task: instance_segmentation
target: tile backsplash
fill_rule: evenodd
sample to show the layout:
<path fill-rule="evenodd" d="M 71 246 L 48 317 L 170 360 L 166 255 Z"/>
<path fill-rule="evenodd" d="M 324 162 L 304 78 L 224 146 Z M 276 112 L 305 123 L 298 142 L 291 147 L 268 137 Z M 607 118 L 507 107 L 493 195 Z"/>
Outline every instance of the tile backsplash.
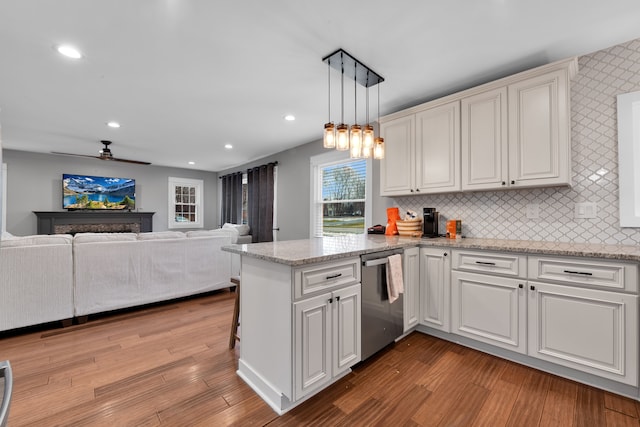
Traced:
<path fill-rule="evenodd" d="M 640 244 L 640 228 L 620 228 L 619 223 L 617 124 L 616 95 L 640 90 L 640 38 L 632 41 L 580 57 L 578 74 L 572 82 L 571 92 L 572 118 L 572 154 L 573 186 L 537 189 L 445 194 L 439 195 L 396 197 L 393 201 L 402 211 L 413 210 L 422 215 L 422 207 L 435 207 L 440 213 L 439 229 L 443 234 L 446 219 L 462 219 L 463 234 L 469 237 L 619 244 L 633 245 Z M 574 219 L 575 203 L 596 202 L 597 214 L 595 219 Z M 528 219 L 526 214 L 527 204 L 539 204 L 539 219 Z"/>

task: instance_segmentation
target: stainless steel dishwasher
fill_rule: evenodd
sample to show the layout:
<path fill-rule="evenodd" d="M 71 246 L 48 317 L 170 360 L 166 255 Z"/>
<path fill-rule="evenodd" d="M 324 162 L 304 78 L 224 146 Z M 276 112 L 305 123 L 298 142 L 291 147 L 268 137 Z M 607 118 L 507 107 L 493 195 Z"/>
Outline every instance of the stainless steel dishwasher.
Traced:
<path fill-rule="evenodd" d="M 366 254 L 361 256 L 361 282 L 362 336 L 361 348 L 362 352 L 362 361 L 391 343 L 403 334 L 403 293 L 391 304 L 389 300 L 387 288 L 386 271 L 388 264 L 388 256 L 396 254 L 403 254 L 403 249 Z"/>

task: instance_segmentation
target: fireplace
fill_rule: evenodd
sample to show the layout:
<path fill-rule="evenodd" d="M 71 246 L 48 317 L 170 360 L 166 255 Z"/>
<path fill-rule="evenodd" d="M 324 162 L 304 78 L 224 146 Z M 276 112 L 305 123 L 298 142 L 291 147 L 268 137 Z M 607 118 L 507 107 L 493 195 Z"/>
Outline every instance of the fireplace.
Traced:
<path fill-rule="evenodd" d="M 148 232 L 152 231 L 152 217 L 155 212 L 131 212 L 109 211 L 60 211 L 56 212 L 34 212 L 37 218 L 37 234 L 74 234 L 84 232 Z"/>

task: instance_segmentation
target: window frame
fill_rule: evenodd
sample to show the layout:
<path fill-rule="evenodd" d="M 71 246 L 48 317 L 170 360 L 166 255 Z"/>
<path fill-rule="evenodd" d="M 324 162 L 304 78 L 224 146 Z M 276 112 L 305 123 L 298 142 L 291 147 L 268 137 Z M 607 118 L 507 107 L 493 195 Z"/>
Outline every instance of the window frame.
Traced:
<path fill-rule="evenodd" d="M 325 153 L 310 157 L 310 200 L 309 233 L 310 238 L 324 237 L 325 236 L 316 234 L 317 225 L 317 214 L 316 210 L 319 205 L 323 205 L 322 194 L 322 180 L 319 174 L 322 168 L 343 163 L 359 160 L 350 158 L 349 151 L 335 151 Z M 364 224 L 363 234 L 366 234 L 367 224 L 371 224 L 372 218 L 372 205 L 373 201 L 372 190 L 372 158 L 365 158 L 366 164 L 365 187 L 365 201 Z M 348 233 L 358 235 L 360 234 Z"/>
<path fill-rule="evenodd" d="M 168 177 L 168 229 L 175 229 L 198 228 L 204 228 L 204 214 L 203 205 L 204 207 L 203 193 L 204 181 L 202 180 L 176 177 Z M 196 220 L 192 222 L 179 222 L 175 220 L 176 214 L 175 208 L 176 204 L 176 193 L 175 191 L 177 186 L 195 188 L 195 216 Z"/>

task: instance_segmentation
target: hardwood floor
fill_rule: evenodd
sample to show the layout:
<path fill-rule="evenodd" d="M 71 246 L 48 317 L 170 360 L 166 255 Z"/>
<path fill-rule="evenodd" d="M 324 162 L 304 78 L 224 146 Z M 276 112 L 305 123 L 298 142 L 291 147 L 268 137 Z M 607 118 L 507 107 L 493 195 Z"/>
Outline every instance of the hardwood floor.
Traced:
<path fill-rule="evenodd" d="M 414 333 L 363 363 L 356 366 L 353 372 L 318 395 L 279 418 L 235 373 L 241 342 L 232 350 L 227 349 L 233 306 L 233 293 L 223 291 L 212 295 L 91 319 L 87 324 L 0 336 L 0 360 L 10 359 L 14 375 L 14 393 L 8 426 L 212 426 L 241 425 L 296 426 L 300 425 L 351 426 L 639 426 L 639 402 L 554 376 L 422 334 Z"/>

